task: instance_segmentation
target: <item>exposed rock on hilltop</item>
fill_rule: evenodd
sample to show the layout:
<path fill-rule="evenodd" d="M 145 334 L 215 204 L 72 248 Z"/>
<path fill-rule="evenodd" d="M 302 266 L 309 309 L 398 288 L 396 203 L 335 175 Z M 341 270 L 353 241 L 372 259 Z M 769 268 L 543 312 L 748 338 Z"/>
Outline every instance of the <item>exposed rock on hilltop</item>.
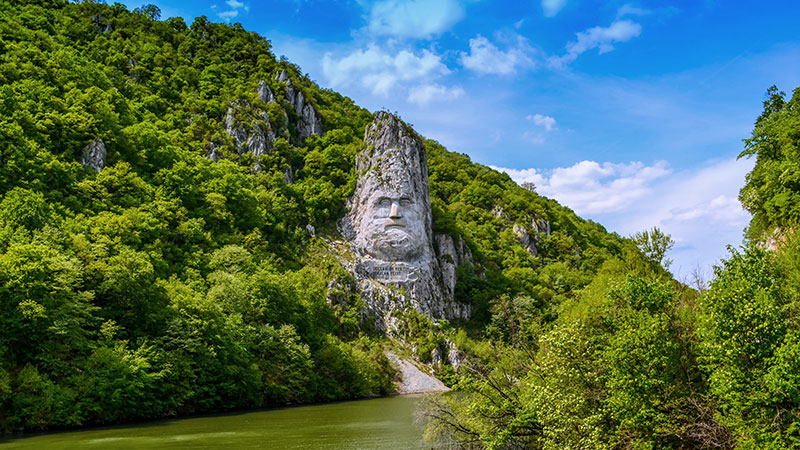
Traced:
<path fill-rule="evenodd" d="M 322 120 L 315 108 L 311 104 L 306 102 L 303 94 L 300 90 L 295 88 L 285 69 L 283 69 L 276 74 L 276 80 L 281 83 L 284 83 L 286 98 L 299 118 L 298 122 L 296 125 L 296 131 L 299 139 L 303 140 L 312 135 L 323 135 Z"/>
<path fill-rule="evenodd" d="M 254 120 L 249 123 L 247 129 L 243 122 L 237 118 L 236 113 L 238 109 L 251 110 L 252 108 L 247 101 L 240 102 L 233 102 L 226 112 L 225 123 L 225 131 L 230 135 L 234 142 L 235 149 L 239 155 L 246 153 L 254 154 L 256 160 L 254 170 L 261 171 L 260 156 L 272 151 L 272 145 L 277 137 L 271 128 L 268 113 L 261 111 L 259 120 Z"/>
<path fill-rule="evenodd" d="M 267 104 L 279 101 L 265 80 L 260 80 L 256 93 L 261 103 L 252 104 L 248 101 L 243 99 L 231 102 L 226 112 L 223 122 L 225 132 L 232 138 L 235 152 L 239 155 L 251 154 L 255 157 L 254 172 L 261 172 L 261 156 L 272 151 L 275 139 L 280 136 L 289 138 L 287 126 L 289 122 L 288 115 L 283 110 L 283 120 L 278 120 L 279 124 L 272 124 L 267 109 Z M 276 81 L 283 84 L 287 101 L 298 117 L 295 126 L 296 137 L 301 141 L 312 135 L 323 135 L 322 119 L 314 107 L 306 101 L 303 93 L 292 84 L 286 69 L 281 69 L 275 76 Z M 218 145 L 212 144 L 207 154 L 208 158 L 217 162 L 220 157 Z M 287 178 L 291 177 L 287 172 Z"/>

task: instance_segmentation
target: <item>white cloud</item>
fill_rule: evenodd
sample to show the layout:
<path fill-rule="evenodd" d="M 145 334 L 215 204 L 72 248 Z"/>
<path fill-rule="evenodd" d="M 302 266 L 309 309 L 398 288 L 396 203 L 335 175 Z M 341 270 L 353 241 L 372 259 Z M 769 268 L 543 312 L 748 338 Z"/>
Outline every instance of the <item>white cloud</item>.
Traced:
<path fill-rule="evenodd" d="M 596 48 L 597 48 L 600 55 L 612 51 L 614 48 L 613 44 L 625 42 L 641 34 L 641 25 L 635 22 L 628 20 L 617 20 L 607 27 L 594 27 L 582 32 L 576 34 L 576 40 L 569 42 L 566 46 L 566 54 L 560 57 L 554 57 L 550 59 L 551 64 L 557 67 L 562 66 L 575 60 L 581 54 Z"/>
<path fill-rule="evenodd" d="M 465 91 L 459 86 L 448 88 L 448 87 L 436 84 L 423 84 L 425 85 L 416 86 L 410 89 L 409 94 L 407 99 L 410 103 L 414 103 L 423 106 L 433 101 L 443 101 L 456 99 L 464 95 Z"/>
<path fill-rule="evenodd" d="M 364 85 L 375 95 L 386 96 L 401 82 L 408 82 L 420 79 L 431 79 L 450 73 L 449 69 L 441 62 L 441 57 L 428 50 L 422 50 L 418 55 L 406 50 L 402 50 L 393 55 L 371 44 L 367 49 L 357 49 L 341 59 L 336 59 L 329 53 L 325 54 L 322 63 L 322 69 L 332 88 L 339 88 L 352 85 Z"/>
<path fill-rule="evenodd" d="M 517 36 L 517 46 L 506 51 L 502 51 L 485 37 L 479 35 L 469 40 L 470 50 L 469 54 L 461 52 L 460 60 L 463 66 L 478 73 L 505 75 L 513 73 L 518 67 L 529 66 L 534 63 L 528 55 L 532 51 L 523 38 Z"/>
<path fill-rule="evenodd" d="M 626 4 L 619 8 L 617 15 L 617 20 L 629 15 L 638 16 L 643 16 L 651 14 L 653 11 L 646 9 L 634 6 L 630 4 Z"/>
<path fill-rule="evenodd" d="M 445 32 L 465 16 L 463 5 L 457 0 L 384 0 L 373 4 L 369 12 L 368 30 L 375 35 L 389 35 L 402 38 L 425 38 Z"/>
<path fill-rule="evenodd" d="M 493 168 L 507 173 L 518 183 L 533 182 L 540 194 L 550 197 L 571 208 L 578 214 L 598 221 L 613 231 L 628 235 L 657 226 L 676 240 L 676 246 L 669 258 L 676 260 L 672 268 L 680 280 L 696 267 L 707 268 L 725 256 L 726 245 L 742 242 L 742 231 L 749 221 L 749 214 L 743 210 L 736 196 L 747 172 L 753 168 L 753 161 L 731 159 L 707 163 L 700 168 L 674 172 L 664 161 L 648 166 L 640 162 L 624 164 L 583 161 L 569 167 L 546 170 Z"/>
<path fill-rule="evenodd" d="M 538 113 L 534 115 L 527 115 L 526 119 L 533 122 L 536 125 L 544 128 L 547 133 L 555 129 L 556 124 L 556 120 L 552 117 L 543 115 Z"/>
<path fill-rule="evenodd" d="M 234 18 L 239 17 L 240 10 L 245 12 L 249 12 L 249 8 L 246 4 L 241 1 L 237 0 L 226 0 L 225 2 L 231 9 L 217 13 L 217 16 L 224 20 L 224 21 L 229 22 Z M 213 4 L 210 9 L 217 9 L 217 4 Z"/>
<path fill-rule="evenodd" d="M 602 214 L 620 211 L 628 207 L 636 201 L 646 196 L 651 192 L 650 183 L 673 172 L 665 161 L 660 161 L 651 166 L 638 162 L 617 164 L 606 162 L 602 164 L 586 160 L 565 168 L 558 168 L 546 171 L 539 171 L 535 169 L 516 170 L 497 167 L 492 168 L 508 173 L 518 183 L 529 181 L 537 185 L 537 192 L 555 199 L 571 208 L 578 214 Z"/>
<path fill-rule="evenodd" d="M 725 195 L 720 195 L 709 200 L 705 199 L 699 203 L 686 207 L 677 207 L 669 211 L 670 215 L 663 220 L 665 222 L 671 222 L 678 223 L 702 219 L 711 222 L 733 221 L 746 216 L 746 214 L 737 198 L 732 197 Z"/>
<path fill-rule="evenodd" d="M 542 0 L 541 4 L 545 17 L 552 17 L 556 15 L 565 5 L 566 7 L 567 0 Z"/>
<path fill-rule="evenodd" d="M 217 14 L 219 17 L 227 22 L 230 22 L 230 20 L 238 16 L 239 12 L 238 10 L 231 10 L 227 11 L 224 11 Z"/>

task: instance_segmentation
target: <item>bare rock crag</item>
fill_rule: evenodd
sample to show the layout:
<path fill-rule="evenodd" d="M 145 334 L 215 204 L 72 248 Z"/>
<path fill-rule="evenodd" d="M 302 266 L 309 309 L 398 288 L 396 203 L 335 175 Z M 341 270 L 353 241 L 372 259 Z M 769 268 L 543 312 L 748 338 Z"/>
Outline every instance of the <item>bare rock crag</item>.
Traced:
<path fill-rule="evenodd" d="M 99 173 L 103 168 L 107 161 L 107 151 L 103 141 L 99 138 L 96 138 L 88 144 L 82 154 L 81 163 L 84 166 L 92 169 Z"/>
<path fill-rule="evenodd" d="M 311 135 L 324 135 L 321 117 L 313 106 L 309 103 L 307 103 L 301 90 L 295 88 L 285 69 L 283 69 L 276 74 L 276 80 L 284 85 L 285 94 L 288 101 L 293 108 L 299 119 L 296 125 L 296 133 L 300 140 L 304 140 Z"/>

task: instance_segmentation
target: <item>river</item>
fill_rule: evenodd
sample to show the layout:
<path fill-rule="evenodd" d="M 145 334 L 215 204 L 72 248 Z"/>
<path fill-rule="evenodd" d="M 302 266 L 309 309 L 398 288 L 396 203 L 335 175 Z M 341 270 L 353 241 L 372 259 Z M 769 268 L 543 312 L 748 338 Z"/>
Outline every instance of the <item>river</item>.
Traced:
<path fill-rule="evenodd" d="M 0 447 L 4 449 L 120 449 L 313 449 L 419 449 L 432 448 L 422 440 L 422 427 L 415 422 L 415 411 L 421 397 L 412 395 L 401 396 L 236 413 L 156 421 L 129 425 L 30 435 L 11 439 L 0 439 Z"/>

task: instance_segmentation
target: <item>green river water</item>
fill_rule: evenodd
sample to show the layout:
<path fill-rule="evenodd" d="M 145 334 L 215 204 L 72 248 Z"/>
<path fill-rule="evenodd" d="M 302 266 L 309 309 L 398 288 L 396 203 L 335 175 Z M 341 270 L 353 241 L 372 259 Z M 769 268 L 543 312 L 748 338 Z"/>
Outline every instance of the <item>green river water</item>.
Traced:
<path fill-rule="evenodd" d="M 427 449 L 422 437 L 422 427 L 415 423 L 414 413 L 421 397 L 409 395 L 249 412 L 149 422 L 131 425 L 32 435 L 9 439 L 0 439 L 0 448 L 7 449 L 186 449 Z"/>

